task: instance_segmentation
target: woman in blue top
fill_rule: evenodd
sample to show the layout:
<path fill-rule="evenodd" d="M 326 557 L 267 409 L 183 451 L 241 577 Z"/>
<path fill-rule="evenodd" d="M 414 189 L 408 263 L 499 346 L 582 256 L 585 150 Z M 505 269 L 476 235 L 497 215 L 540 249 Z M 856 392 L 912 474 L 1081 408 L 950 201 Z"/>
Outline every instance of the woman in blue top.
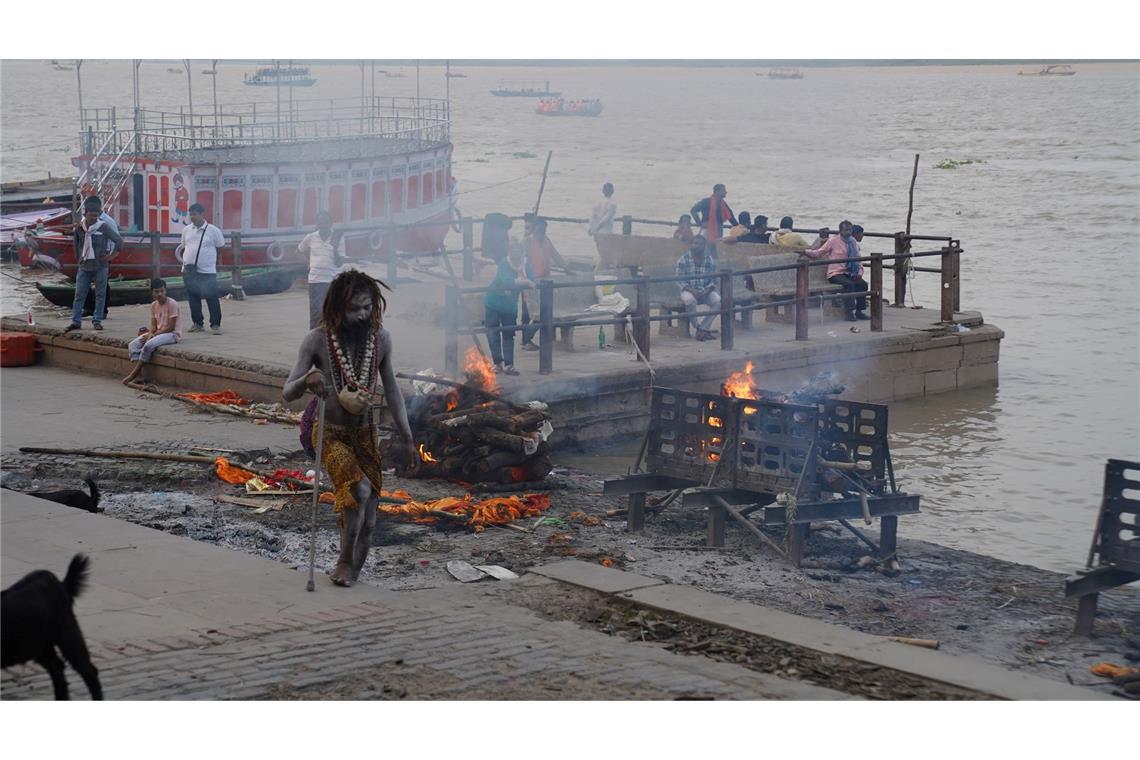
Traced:
<path fill-rule="evenodd" d="M 485 325 L 488 330 L 488 340 L 496 371 L 509 375 L 519 375 L 518 370 L 513 366 L 515 326 L 517 321 L 519 294 L 523 288 L 536 288 L 531 270 L 522 249 L 512 248 L 507 256 L 498 262 L 496 275 L 490 284 L 484 299 L 485 311 Z M 499 330 L 494 328 L 511 328 Z"/>

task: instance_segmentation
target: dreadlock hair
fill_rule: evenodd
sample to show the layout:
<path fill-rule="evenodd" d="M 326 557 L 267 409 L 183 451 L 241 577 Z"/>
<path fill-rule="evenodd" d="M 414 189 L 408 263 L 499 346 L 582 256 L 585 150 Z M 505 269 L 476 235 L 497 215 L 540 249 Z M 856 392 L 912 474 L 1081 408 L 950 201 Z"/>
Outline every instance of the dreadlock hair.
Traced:
<path fill-rule="evenodd" d="M 386 301 L 380 289 L 392 290 L 387 284 L 358 270 L 346 270 L 337 275 L 332 281 L 326 294 L 322 308 L 321 324 L 325 329 L 335 333 L 340 331 L 349 303 L 354 295 L 359 292 L 367 292 L 372 296 L 373 307 L 370 323 L 371 332 L 378 330 L 382 323 L 382 315 L 386 307 Z"/>

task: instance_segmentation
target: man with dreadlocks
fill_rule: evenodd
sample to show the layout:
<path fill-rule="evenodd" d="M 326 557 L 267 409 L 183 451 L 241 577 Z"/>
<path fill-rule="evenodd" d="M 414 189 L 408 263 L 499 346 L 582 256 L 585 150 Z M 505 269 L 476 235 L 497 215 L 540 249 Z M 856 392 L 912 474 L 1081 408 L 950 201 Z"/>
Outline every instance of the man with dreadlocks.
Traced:
<path fill-rule="evenodd" d="M 392 358 L 392 338 L 381 322 L 386 303 L 380 289 L 387 285 L 355 269 L 338 274 L 332 281 L 325 297 L 319 325 L 307 334 L 301 344 L 297 361 L 282 390 L 285 402 L 298 400 L 307 390 L 327 400 L 321 461 L 335 488 L 335 506 L 341 529 L 340 555 L 330 579 L 337 586 L 351 586 L 359 576 L 370 550 L 382 480 L 382 467 L 377 445 L 377 434 L 371 418 L 372 402 L 379 381 L 403 442 L 405 464 L 412 468 L 418 460 L 402 396 L 395 377 Z M 302 423 L 302 440 L 315 448 L 318 432 L 312 422 L 317 401 L 313 399 Z"/>

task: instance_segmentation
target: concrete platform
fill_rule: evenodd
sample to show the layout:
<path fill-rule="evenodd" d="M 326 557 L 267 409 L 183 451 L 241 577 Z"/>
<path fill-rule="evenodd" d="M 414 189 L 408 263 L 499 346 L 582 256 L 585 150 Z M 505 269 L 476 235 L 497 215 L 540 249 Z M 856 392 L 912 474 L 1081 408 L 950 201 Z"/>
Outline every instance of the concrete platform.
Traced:
<path fill-rule="evenodd" d="M 1006 670 L 980 661 L 898 643 L 831 624 L 728 598 L 694 588 L 659 582 L 647 585 L 645 577 L 575 560 L 565 560 L 535 568 L 532 572 L 556 580 L 608 594 L 617 595 L 636 604 L 795 645 L 824 653 L 848 658 L 1008 700 L 1100 700 L 1113 698 L 1090 690 L 1058 683 L 1027 674 Z"/>
<path fill-rule="evenodd" d="M 551 403 L 556 429 L 553 445 L 577 445 L 644 432 L 649 388 L 652 384 L 691 387 L 706 384 L 711 388 L 751 359 L 762 387 L 790 391 L 821 370 L 833 370 L 847 387 L 844 398 L 883 402 L 998 383 L 999 346 L 1004 333 L 973 311 L 956 315 L 956 322 L 969 327 L 969 332 L 949 333 L 939 325 L 937 309 L 884 309 L 884 332 L 871 333 L 867 322 L 858 322 L 859 333 L 850 332 L 853 323 L 821 319 L 821 312 L 812 310 L 809 341 L 795 341 L 793 325 L 765 321 L 758 311 L 755 330 L 746 331 L 737 326 L 734 351 L 720 351 L 719 341 L 700 342 L 651 332 L 650 368 L 630 354 L 625 343 L 616 342 L 612 327 L 605 328 L 610 346 L 599 351 L 596 329 L 577 329 L 573 351 L 556 348 L 552 375 L 538 374 L 538 353 L 515 350 L 520 376 L 499 378 L 506 396 L 518 399 L 540 399 Z M 180 344 L 160 349 L 149 372 L 163 386 L 205 391 L 231 389 L 256 400 L 277 401 L 307 325 L 307 291 L 302 281 L 288 292 L 222 303 L 224 334 L 188 333 Z M 26 315 L 3 319 L 3 330 L 34 332 L 44 350 L 42 364 L 122 377 L 130 370 L 125 347 L 147 321 L 147 306 L 114 307 L 102 333 L 93 332 L 88 320 L 83 331 L 62 334 L 70 318 L 62 309 L 40 311 L 35 327 L 26 326 Z M 443 280 L 425 277 L 423 281 L 394 285 L 385 322 L 393 334 L 397 371 L 412 372 L 444 367 Z M 484 284 L 491 274 L 486 267 L 472 286 Z M 182 303 L 183 320 L 189 326 L 188 305 Z M 461 338 L 461 356 L 472 343 Z M 378 267 L 370 272 L 383 278 L 384 270 Z"/>

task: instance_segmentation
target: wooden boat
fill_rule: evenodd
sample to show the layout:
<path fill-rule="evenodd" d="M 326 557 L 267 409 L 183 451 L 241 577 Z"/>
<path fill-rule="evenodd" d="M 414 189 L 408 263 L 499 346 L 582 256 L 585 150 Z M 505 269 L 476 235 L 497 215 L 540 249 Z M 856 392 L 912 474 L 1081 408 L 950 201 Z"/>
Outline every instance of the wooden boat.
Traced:
<path fill-rule="evenodd" d="M 804 76 L 801 70 L 794 68 L 775 68 L 768 70 L 767 77 L 771 79 L 802 79 Z"/>
<path fill-rule="evenodd" d="M 541 101 L 536 109 L 536 113 L 546 116 L 583 116 L 596 117 L 601 115 L 602 107 L 600 100 L 579 100 L 567 101 L 559 99 L 545 99 Z"/>
<path fill-rule="evenodd" d="M 526 97 L 557 98 L 561 96 L 561 92 L 550 90 L 548 81 L 528 80 L 502 80 L 498 88 L 490 91 L 492 95 L 499 97 Z"/>
<path fill-rule="evenodd" d="M 293 267 L 284 269 L 252 268 L 242 270 L 242 288 L 246 296 L 279 293 L 289 289 L 298 278 L 306 274 L 307 269 Z M 110 289 L 109 306 L 137 305 L 151 302 L 150 279 L 129 279 L 116 278 L 109 282 Z M 55 306 L 72 307 L 76 287 L 69 283 L 44 283 L 36 282 L 36 286 L 40 293 Z M 178 301 L 186 301 L 186 290 L 182 277 L 164 277 L 168 295 Z M 232 285 L 232 271 L 218 272 L 217 283 L 220 294 L 228 293 Z M 93 308 L 94 290 L 87 296 Z"/>
<path fill-rule="evenodd" d="M 343 251 L 348 258 L 376 258 L 395 252 L 438 252 L 452 222 L 450 118 L 446 100 L 388 96 L 375 101 L 373 118 L 360 119 L 360 99 L 296 100 L 287 112 L 252 104 L 219 106 L 217 121 L 186 127 L 176 114 L 148 110 L 136 130 L 108 120 L 111 108 L 85 108 L 82 113 L 80 145 L 89 152 L 72 159 L 81 175 L 72 185 L 80 199 L 97 194 L 120 228 L 125 246 L 110 264 L 111 277 L 149 277 L 158 263 L 161 275 L 180 271 L 181 232 L 189 222 L 188 207 L 195 202 L 205 206 L 205 218 L 224 232 L 228 242 L 219 252 L 219 268 L 303 263 L 296 245 L 315 228 L 316 213 L 326 209 L 343 235 Z M 27 233 L 28 249 L 20 252 L 22 265 L 53 259 L 64 275 L 73 280 L 78 268 L 71 234 L 49 230 Z M 241 233 L 240 257 L 235 256 L 232 233 Z"/>
<path fill-rule="evenodd" d="M 1071 76 L 1077 74 L 1070 65 L 1064 64 L 1055 64 L 1045 66 L 1037 72 L 1029 72 L 1019 71 L 1018 76 Z"/>

